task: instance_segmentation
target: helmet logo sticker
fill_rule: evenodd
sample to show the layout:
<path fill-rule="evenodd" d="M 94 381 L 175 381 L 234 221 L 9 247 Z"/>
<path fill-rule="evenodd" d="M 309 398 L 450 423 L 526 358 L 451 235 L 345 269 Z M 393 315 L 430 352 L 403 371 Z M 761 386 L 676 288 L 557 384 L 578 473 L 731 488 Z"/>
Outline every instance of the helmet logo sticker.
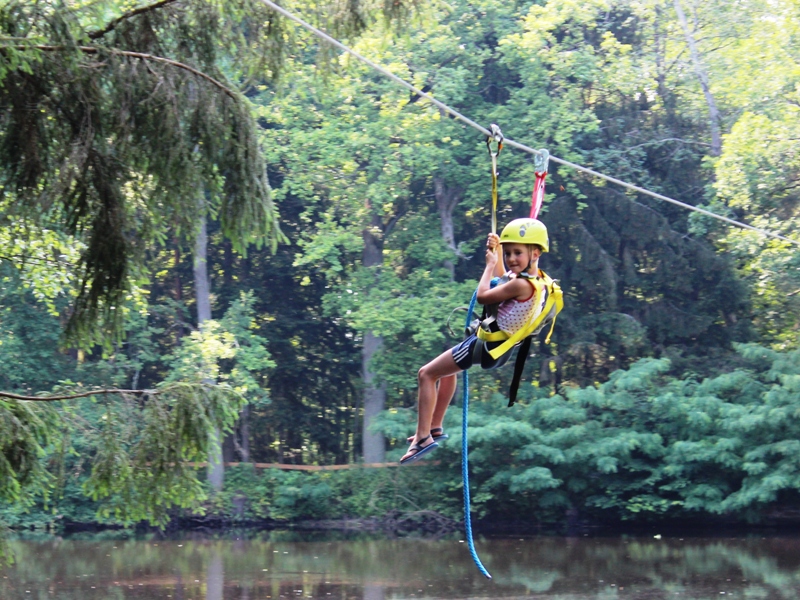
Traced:
<path fill-rule="evenodd" d="M 519 233 L 520 237 L 524 237 L 527 230 L 527 226 L 523 224 L 520 227 Z"/>

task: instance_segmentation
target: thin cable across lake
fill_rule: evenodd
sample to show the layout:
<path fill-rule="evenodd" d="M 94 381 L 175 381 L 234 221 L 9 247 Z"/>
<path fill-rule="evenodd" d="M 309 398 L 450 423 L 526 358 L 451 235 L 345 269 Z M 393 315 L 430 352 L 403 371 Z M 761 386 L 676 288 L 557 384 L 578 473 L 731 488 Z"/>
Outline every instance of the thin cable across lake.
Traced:
<path fill-rule="evenodd" d="M 270 0 L 261 0 L 264 4 L 305 28 L 321 39 L 349 54 L 401 86 L 426 99 L 438 108 L 473 128 L 487 137 L 491 135 L 489 130 L 451 107 L 399 77 L 384 67 L 374 62 Z M 550 155 L 550 160 L 578 171 L 654 198 L 732 225 L 758 233 L 762 235 L 800 246 L 800 241 L 729 218 L 647 189 L 604 174 L 587 167 Z M 540 155 L 539 151 L 522 143 L 506 138 L 504 144 L 534 155 Z"/>

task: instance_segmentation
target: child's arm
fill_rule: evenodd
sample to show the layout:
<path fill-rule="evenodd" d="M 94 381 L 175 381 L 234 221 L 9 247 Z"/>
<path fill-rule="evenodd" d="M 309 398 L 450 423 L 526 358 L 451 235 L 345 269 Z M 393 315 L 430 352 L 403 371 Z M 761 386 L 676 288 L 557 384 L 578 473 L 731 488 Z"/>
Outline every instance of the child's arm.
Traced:
<path fill-rule="evenodd" d="M 493 247 L 491 235 L 487 242 L 486 261 L 486 266 L 478 286 L 477 300 L 481 305 L 495 304 L 513 298 L 523 299 L 530 297 L 531 289 L 531 284 L 525 280 L 516 278 L 503 285 L 499 285 L 492 289 L 491 282 L 497 267 L 498 260 L 498 256 Z"/>

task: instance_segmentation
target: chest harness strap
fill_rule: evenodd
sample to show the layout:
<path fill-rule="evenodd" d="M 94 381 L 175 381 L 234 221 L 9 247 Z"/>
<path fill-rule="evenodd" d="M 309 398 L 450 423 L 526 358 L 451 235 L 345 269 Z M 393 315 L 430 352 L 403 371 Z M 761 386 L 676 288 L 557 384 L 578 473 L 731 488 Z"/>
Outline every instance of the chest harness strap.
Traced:
<path fill-rule="evenodd" d="M 549 344 L 557 316 L 563 307 L 563 293 L 558 283 L 539 269 L 538 276 L 532 276 L 525 273 L 518 275 L 527 279 L 534 288 L 534 303 L 541 308 L 526 325 L 511 335 L 499 329 L 496 322 L 497 305 L 487 307 L 485 317 L 475 331 L 479 341 L 475 349 L 477 358 L 483 351 L 483 346 L 488 342 L 502 342 L 496 347 L 486 351 L 495 361 L 512 350 L 514 346 L 521 343 L 515 363 L 515 367 L 509 395 L 509 407 L 515 403 L 523 368 L 529 353 L 533 335 L 540 333 L 549 322 L 550 329 L 544 342 Z"/>

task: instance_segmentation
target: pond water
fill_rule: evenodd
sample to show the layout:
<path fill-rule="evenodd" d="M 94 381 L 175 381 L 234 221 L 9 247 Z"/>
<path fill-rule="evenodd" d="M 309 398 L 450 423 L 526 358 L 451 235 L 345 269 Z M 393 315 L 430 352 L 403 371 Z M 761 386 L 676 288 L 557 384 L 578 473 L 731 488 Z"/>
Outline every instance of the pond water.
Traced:
<path fill-rule="evenodd" d="M 800 536 L 687 538 L 673 537 L 499 537 L 479 539 L 478 552 L 495 579 L 486 581 L 473 566 L 465 543 L 457 539 L 390 539 L 367 535 L 319 534 L 273 531 L 242 536 L 127 539 L 110 537 L 25 539 L 10 542 L 16 563 L 0 570 L 0 599 L 5 600 L 75 599 L 272 600 L 298 598 L 337 600 L 546 598 L 556 600 L 631 598 L 639 599 L 706 598 L 800 599 Z"/>

